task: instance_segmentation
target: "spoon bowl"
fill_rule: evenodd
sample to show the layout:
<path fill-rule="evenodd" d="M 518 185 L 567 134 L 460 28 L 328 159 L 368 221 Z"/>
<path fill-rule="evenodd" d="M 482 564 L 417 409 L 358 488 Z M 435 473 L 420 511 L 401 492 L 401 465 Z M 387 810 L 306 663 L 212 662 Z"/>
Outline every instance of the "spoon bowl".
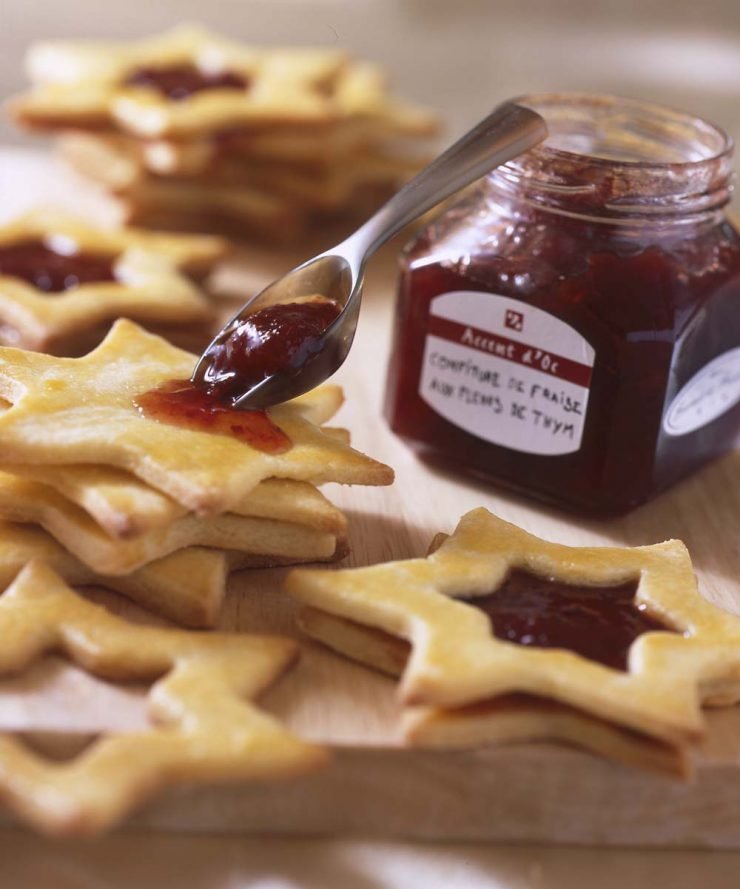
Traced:
<path fill-rule="evenodd" d="M 319 294 L 335 302 L 343 309 L 350 298 L 357 282 L 359 269 L 353 267 L 350 257 L 340 252 L 343 245 L 339 247 L 308 260 L 262 290 L 249 300 L 242 309 L 237 317 L 243 313 L 251 314 L 261 309 L 274 304 L 294 301 L 302 297 Z"/>
<path fill-rule="evenodd" d="M 191 378 L 193 383 L 207 386 L 218 381 L 213 374 L 212 351 L 227 341 L 248 316 L 273 305 L 295 302 L 302 298 L 319 295 L 336 303 L 341 309 L 340 313 L 322 334 L 320 348 L 309 353 L 298 367 L 287 369 L 279 374 L 271 374 L 231 402 L 231 406 L 238 409 L 260 409 L 294 398 L 314 388 L 333 374 L 345 360 L 354 338 L 361 301 L 361 294 L 364 277 L 364 263 L 352 263 L 349 256 L 336 252 L 328 252 L 308 260 L 252 297 L 222 329 L 200 359 Z"/>
<path fill-rule="evenodd" d="M 294 303 L 304 297 L 319 296 L 336 303 L 340 313 L 301 354 L 299 361 L 267 375 L 259 382 L 244 385 L 244 391 L 230 399 L 231 406 L 238 409 L 265 408 L 301 395 L 323 382 L 339 368 L 346 358 L 353 340 L 359 316 L 365 264 L 370 255 L 407 224 L 455 192 L 547 138 L 545 121 L 534 110 L 512 103 L 506 103 L 496 109 L 412 179 L 351 236 L 338 245 L 300 265 L 251 298 L 214 338 L 197 363 L 191 380 L 195 385 L 216 387 L 221 379 L 230 377 L 232 384 L 237 375 L 215 370 L 215 360 L 231 337 L 236 335 L 249 316 L 271 306 Z"/>

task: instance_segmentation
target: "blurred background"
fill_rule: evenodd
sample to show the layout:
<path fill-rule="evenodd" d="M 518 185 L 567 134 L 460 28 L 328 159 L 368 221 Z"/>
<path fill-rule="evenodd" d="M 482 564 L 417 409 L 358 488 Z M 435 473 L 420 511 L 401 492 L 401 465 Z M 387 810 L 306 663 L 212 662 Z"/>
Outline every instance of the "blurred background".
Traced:
<path fill-rule="evenodd" d="M 613 92 L 668 103 L 710 118 L 740 140 L 740 0 L 509 0 L 122 0 L 114 3 L 97 0 L 0 0 L 0 94 L 5 97 L 25 86 L 22 61 L 27 45 L 36 39 L 87 37 L 124 38 L 152 34 L 181 21 L 197 21 L 244 41 L 272 44 L 341 45 L 361 56 L 386 63 L 398 93 L 440 109 L 447 123 L 446 138 L 451 138 L 498 100 L 528 91 L 571 89 Z M 1 121 L 0 141 L 16 143 L 29 140 Z"/>

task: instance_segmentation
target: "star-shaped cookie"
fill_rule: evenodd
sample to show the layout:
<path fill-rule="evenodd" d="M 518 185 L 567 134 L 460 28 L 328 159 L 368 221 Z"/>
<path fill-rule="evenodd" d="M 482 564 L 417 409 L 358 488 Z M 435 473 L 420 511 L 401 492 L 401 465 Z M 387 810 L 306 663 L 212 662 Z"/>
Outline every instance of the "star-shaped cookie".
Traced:
<path fill-rule="evenodd" d="M 192 429 L 148 418 L 137 407 L 136 398 L 167 381 L 189 378 L 196 358 L 128 321 L 118 321 L 100 346 L 82 359 L 64 359 L 8 348 L 0 349 L 0 394 L 13 405 L 0 416 L 0 459 L 3 464 L 104 464 L 126 469 L 197 513 L 212 514 L 229 511 L 264 478 L 277 477 L 322 483 L 331 481 L 350 484 L 389 484 L 394 476 L 390 468 L 363 455 L 308 421 L 310 398 L 287 403 L 269 410 L 269 418 L 286 435 L 290 445 L 280 453 L 267 453 L 228 435 Z"/>
<path fill-rule="evenodd" d="M 463 517 L 453 535 L 428 557 L 351 570 L 329 571 L 295 570 L 288 577 L 288 589 L 317 615 L 334 619 L 331 627 L 315 634 L 345 653 L 379 665 L 390 672 L 405 664 L 400 691 L 405 704 L 427 709 L 424 718 L 477 705 L 483 707 L 513 692 L 560 703 L 587 715 L 671 744 L 683 744 L 703 733 L 702 702 L 729 703 L 740 698 L 740 619 L 711 605 L 699 595 L 688 552 L 680 540 L 636 548 L 601 547 L 581 548 L 548 543 L 478 508 Z M 600 662 L 599 641 L 610 642 L 611 634 L 633 625 L 619 665 Z M 594 613 L 583 625 L 574 623 L 568 643 L 549 647 L 547 622 L 568 624 L 574 611 Z M 582 603 L 567 600 L 568 587 L 584 590 Z M 411 646 L 407 659 L 396 643 L 401 639 Z M 532 604 L 531 593 L 545 587 L 544 597 Z M 307 627 L 314 625 L 308 612 Z"/>
<path fill-rule="evenodd" d="M 4 643 L 0 655 L 0 674 L 20 671 L 49 651 L 59 651 L 91 673 L 112 681 L 155 681 L 148 697 L 151 730 L 105 734 L 70 762 L 53 762 L 31 751 L 21 741 L 7 734 L 0 736 L 0 794 L 18 816 L 42 832 L 56 835 L 95 834 L 112 826 L 143 801 L 165 787 L 182 782 L 227 782 L 284 778 L 315 768 L 326 762 L 325 751 L 292 735 L 275 719 L 257 710 L 249 701 L 262 693 L 296 659 L 296 643 L 282 638 L 162 629 L 132 624 L 77 596 L 46 566 L 33 562 L 0 598 L 0 626 Z"/>
<path fill-rule="evenodd" d="M 203 277 L 229 252 L 225 241 L 212 237 L 185 235 L 160 235 L 129 229 L 100 229 L 60 213 L 34 212 L 0 227 L 0 342 L 46 352 L 78 353 L 85 344 L 96 345 L 114 319 L 125 316 L 150 326 L 165 326 L 184 331 L 213 319 L 212 305 L 194 281 Z M 100 271 L 77 283 L 77 263 L 88 262 L 90 257 L 98 261 Z M 68 284 L 53 284 L 44 267 L 53 267 Z"/>

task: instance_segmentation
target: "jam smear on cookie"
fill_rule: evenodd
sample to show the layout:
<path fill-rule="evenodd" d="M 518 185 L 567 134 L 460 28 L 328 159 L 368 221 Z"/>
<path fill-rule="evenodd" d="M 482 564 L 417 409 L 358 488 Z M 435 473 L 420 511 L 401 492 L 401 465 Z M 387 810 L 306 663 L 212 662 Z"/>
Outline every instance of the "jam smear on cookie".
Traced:
<path fill-rule="evenodd" d="M 41 241 L 33 240 L 11 244 L 0 245 L 0 275 L 20 278 L 44 293 L 61 293 L 85 283 L 112 282 L 116 280 L 113 267 L 114 258 L 109 255 L 84 252 L 62 253 L 55 250 Z"/>
<path fill-rule="evenodd" d="M 164 67 L 142 67 L 135 70 L 126 80 L 126 85 L 152 88 L 173 101 L 183 100 L 198 92 L 214 89 L 245 90 L 250 86 L 247 79 L 233 71 L 208 72 L 190 64 L 180 64 Z"/>
<path fill-rule="evenodd" d="M 171 380 L 136 397 L 135 404 L 141 413 L 148 418 L 191 429 L 234 437 L 256 449 L 268 453 L 280 453 L 289 449 L 292 444 L 290 439 L 270 418 L 265 411 L 257 410 L 244 411 L 236 409 L 218 399 L 207 389 L 197 387 L 188 380 Z"/>
<path fill-rule="evenodd" d="M 637 587 L 637 580 L 614 586 L 592 586 L 569 584 L 535 576 L 522 570 L 511 571 L 502 585 L 492 593 L 474 597 L 464 597 L 463 601 L 484 611 L 490 618 L 494 635 L 502 640 L 540 648 L 563 648 L 614 669 L 627 670 L 627 656 L 631 644 L 642 634 L 651 631 L 671 631 L 667 627 L 645 612 L 634 600 Z"/>
<path fill-rule="evenodd" d="M 204 381 L 198 384 L 185 380 L 171 380 L 137 397 L 134 404 L 147 417 L 181 426 L 235 437 L 264 452 L 279 453 L 291 447 L 290 439 L 263 410 L 242 410 L 233 406 L 238 397 L 273 374 L 297 371 L 312 354 L 318 350 L 321 335 L 340 313 L 340 307 L 333 301 L 317 296 L 293 303 L 268 306 L 244 318 L 223 343 L 214 348 L 212 361 Z"/>

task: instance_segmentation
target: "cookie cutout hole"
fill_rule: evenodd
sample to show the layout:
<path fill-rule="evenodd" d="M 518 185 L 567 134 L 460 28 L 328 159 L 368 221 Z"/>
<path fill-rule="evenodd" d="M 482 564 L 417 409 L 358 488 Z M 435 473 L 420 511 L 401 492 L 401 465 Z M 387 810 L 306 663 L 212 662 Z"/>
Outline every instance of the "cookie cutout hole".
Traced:
<path fill-rule="evenodd" d="M 247 91 L 251 85 L 249 78 L 230 70 L 207 71 L 191 64 L 179 64 L 165 67 L 146 66 L 136 69 L 124 82 L 126 86 L 142 87 L 154 90 L 172 101 L 181 101 L 199 92 L 216 89 Z"/>
<path fill-rule="evenodd" d="M 0 733 L 6 732 L 55 736 L 84 737 L 109 732 L 132 732 L 152 729 L 153 725 L 147 713 L 147 696 L 152 683 L 136 682 L 114 683 L 91 674 L 63 658 L 55 656 L 47 656 L 38 660 L 20 673 L 0 677 Z"/>
<path fill-rule="evenodd" d="M 98 740 L 100 736 L 96 734 L 87 735 L 50 732 L 30 732 L 26 733 L 19 733 L 17 737 L 25 747 L 42 758 L 54 763 L 70 763 L 79 758 L 89 750 Z"/>
<path fill-rule="evenodd" d="M 599 586 L 563 583 L 553 578 L 545 578 L 520 570 L 513 570 L 494 592 L 478 596 L 460 597 L 463 601 L 484 611 L 490 619 L 492 632 L 500 640 L 533 647 L 566 649 L 588 659 L 618 670 L 627 671 L 629 646 L 643 633 L 654 631 L 676 632 L 653 617 L 634 601 L 638 583 L 636 579 L 618 585 Z"/>

